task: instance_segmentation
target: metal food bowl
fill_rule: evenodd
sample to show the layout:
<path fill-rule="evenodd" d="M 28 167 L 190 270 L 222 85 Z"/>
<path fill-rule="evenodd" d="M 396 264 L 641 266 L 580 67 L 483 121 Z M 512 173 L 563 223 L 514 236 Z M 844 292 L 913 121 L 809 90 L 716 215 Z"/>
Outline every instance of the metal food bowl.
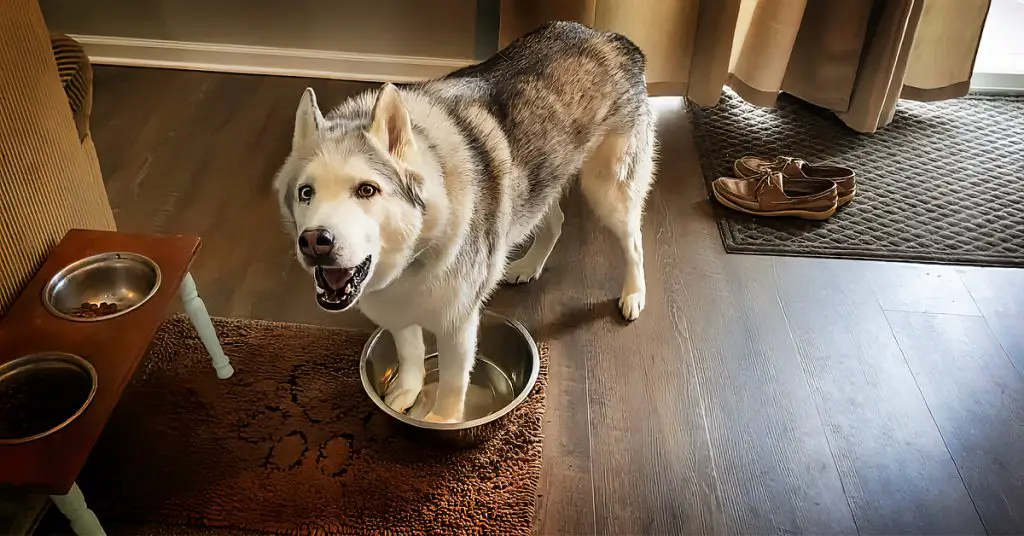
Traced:
<path fill-rule="evenodd" d="M 141 305 L 154 295 L 161 283 L 161 274 L 158 266 L 149 258 L 134 253 L 122 252 L 112 252 L 91 256 L 67 266 L 51 278 L 43 292 L 43 304 L 52 314 L 65 319 L 76 321 L 97 321 L 110 319 L 128 313 Z M 116 311 L 89 317 L 76 313 L 85 303 L 95 306 L 103 303 L 116 305 Z"/>
<path fill-rule="evenodd" d="M 492 312 L 484 312 L 481 317 L 476 363 L 472 372 L 465 407 L 465 421 L 458 423 L 430 423 L 419 419 L 431 409 L 437 388 L 438 376 L 437 346 L 434 336 L 424 331 L 424 341 L 426 349 L 425 384 L 417 401 L 405 414 L 395 411 L 384 403 L 385 392 L 398 375 L 399 367 L 396 347 L 390 333 L 382 329 L 376 330 L 363 348 L 360 365 L 360 374 L 364 389 L 377 407 L 410 429 L 450 445 L 469 446 L 480 443 L 500 431 L 505 417 L 528 397 L 536 382 L 540 367 L 540 360 L 537 345 L 526 329 L 518 322 Z"/>
<path fill-rule="evenodd" d="M 0 445 L 22 443 L 47 436 L 65 427 L 83 413 L 95 396 L 97 385 L 97 375 L 92 365 L 81 357 L 66 353 L 46 352 L 21 357 L 0 365 Z"/>

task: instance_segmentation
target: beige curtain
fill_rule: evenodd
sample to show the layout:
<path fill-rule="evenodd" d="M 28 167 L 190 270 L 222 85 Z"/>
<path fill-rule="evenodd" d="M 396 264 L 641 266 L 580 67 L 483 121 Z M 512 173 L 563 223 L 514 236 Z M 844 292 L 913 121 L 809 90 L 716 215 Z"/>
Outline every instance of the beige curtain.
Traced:
<path fill-rule="evenodd" d="M 973 65 L 990 0 L 502 0 L 500 38 L 502 46 L 548 20 L 575 20 L 600 29 L 619 32 L 633 39 L 648 55 L 648 78 L 651 95 L 686 95 L 698 106 L 714 106 L 719 100 L 724 84 L 746 100 L 760 106 L 772 106 L 781 91 L 832 111 L 852 129 L 870 133 L 891 122 L 897 99 L 938 100 L 963 96 L 968 92 Z"/>

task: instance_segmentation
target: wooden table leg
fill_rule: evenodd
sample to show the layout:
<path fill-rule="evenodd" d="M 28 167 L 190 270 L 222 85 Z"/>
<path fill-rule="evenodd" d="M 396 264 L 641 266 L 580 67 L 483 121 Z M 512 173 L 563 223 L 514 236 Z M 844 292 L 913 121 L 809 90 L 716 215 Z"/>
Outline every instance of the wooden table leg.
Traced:
<path fill-rule="evenodd" d="M 199 296 L 194 280 L 190 273 L 186 273 L 180 288 L 180 292 L 185 310 L 210 356 L 218 378 L 225 379 L 233 376 L 234 370 L 221 346 L 211 319 L 204 303 Z"/>
<path fill-rule="evenodd" d="M 88 508 L 83 494 L 75 482 L 66 495 L 53 495 L 51 498 L 60 511 L 68 518 L 72 529 L 77 536 L 106 536 L 95 513 Z"/>

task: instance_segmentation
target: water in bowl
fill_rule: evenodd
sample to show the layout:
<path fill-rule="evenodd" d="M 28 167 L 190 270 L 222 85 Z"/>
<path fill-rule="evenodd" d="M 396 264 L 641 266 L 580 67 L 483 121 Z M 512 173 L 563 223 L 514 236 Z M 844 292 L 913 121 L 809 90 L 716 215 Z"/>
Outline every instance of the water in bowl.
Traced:
<path fill-rule="evenodd" d="M 470 384 L 467 392 L 464 413 L 464 421 L 470 421 L 485 417 L 508 406 L 516 396 L 512 381 L 493 363 L 485 357 L 478 356 L 473 370 L 470 376 Z M 438 362 L 436 354 L 427 357 L 425 364 L 426 375 L 424 386 L 416 402 L 406 413 L 412 419 L 423 420 L 433 407 L 438 387 Z"/>

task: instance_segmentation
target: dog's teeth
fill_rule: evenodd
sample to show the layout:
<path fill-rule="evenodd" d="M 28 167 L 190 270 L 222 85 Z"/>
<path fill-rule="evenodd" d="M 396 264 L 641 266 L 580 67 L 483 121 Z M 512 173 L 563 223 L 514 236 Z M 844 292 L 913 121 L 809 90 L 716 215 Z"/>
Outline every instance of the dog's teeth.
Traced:
<path fill-rule="evenodd" d="M 347 294 L 351 292 L 352 288 L 351 284 L 346 284 L 344 291 L 345 294 Z"/>
<path fill-rule="evenodd" d="M 325 293 L 326 291 L 318 286 L 316 288 L 316 293 L 319 295 L 321 295 Z"/>

